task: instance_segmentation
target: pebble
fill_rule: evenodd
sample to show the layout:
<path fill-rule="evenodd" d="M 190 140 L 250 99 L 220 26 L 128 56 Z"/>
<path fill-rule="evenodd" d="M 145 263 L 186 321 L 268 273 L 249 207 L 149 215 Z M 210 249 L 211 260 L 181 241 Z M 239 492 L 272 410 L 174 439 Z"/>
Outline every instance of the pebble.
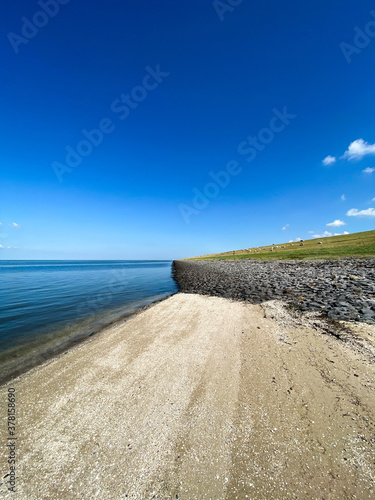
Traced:
<path fill-rule="evenodd" d="M 350 258 L 339 260 L 299 261 L 260 261 L 248 259 L 233 261 L 173 261 L 173 274 L 181 292 L 217 296 L 254 303 L 260 303 L 266 300 L 281 299 L 304 311 L 320 311 L 335 320 L 360 321 L 375 325 L 375 259 L 371 258 L 361 259 Z"/>

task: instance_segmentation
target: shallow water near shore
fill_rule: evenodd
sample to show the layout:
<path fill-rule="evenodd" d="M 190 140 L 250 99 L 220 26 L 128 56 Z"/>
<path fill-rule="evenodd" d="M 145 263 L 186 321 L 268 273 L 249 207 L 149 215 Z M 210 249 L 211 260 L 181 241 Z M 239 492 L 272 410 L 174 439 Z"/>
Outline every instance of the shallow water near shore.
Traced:
<path fill-rule="evenodd" d="M 177 286 L 171 275 L 171 261 L 0 261 L 0 383 L 38 364 L 42 361 L 96 333 L 108 325 L 120 320 L 140 308 L 177 292 Z"/>

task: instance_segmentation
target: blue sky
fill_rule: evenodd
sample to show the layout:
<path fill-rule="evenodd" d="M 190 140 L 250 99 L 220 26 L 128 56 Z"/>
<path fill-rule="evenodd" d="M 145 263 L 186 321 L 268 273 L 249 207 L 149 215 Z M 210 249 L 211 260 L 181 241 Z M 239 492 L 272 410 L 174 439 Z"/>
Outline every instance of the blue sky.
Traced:
<path fill-rule="evenodd" d="M 0 259 L 170 259 L 325 235 L 374 229 L 375 213 L 375 101 L 374 97 L 375 13 L 374 2 L 339 0 L 296 1 L 172 0 L 102 1 L 92 0 L 19 0 L 1 4 L 0 47 L 3 64 L 1 76 L 1 141 Z"/>

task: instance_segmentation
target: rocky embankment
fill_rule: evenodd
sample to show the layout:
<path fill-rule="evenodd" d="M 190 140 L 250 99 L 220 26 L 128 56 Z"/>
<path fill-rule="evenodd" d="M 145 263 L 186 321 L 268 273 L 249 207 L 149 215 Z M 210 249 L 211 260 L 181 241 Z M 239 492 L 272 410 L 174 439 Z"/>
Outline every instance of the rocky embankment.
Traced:
<path fill-rule="evenodd" d="M 320 311 L 337 320 L 360 321 L 375 324 L 375 259 L 349 259 L 330 261 L 258 261 L 254 260 L 222 261 L 175 261 L 173 265 L 174 276 L 182 292 L 216 296 L 258 303 L 273 299 L 283 299 L 304 311 Z"/>

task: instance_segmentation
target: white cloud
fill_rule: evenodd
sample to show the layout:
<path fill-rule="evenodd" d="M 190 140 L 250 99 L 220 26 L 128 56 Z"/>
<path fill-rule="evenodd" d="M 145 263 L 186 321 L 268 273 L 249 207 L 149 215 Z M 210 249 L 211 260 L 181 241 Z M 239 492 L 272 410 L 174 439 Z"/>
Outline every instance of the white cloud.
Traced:
<path fill-rule="evenodd" d="M 375 217 L 375 209 L 373 208 L 369 208 L 364 210 L 359 211 L 358 209 L 351 209 L 348 211 L 346 215 L 349 216 L 368 217 Z"/>
<path fill-rule="evenodd" d="M 287 224 L 282 228 L 283 231 L 287 229 L 287 228 L 291 225 Z"/>
<path fill-rule="evenodd" d="M 342 196 L 341 194 L 341 200 L 344 201 L 346 200 L 346 197 L 344 193 Z"/>
<path fill-rule="evenodd" d="M 374 198 L 370 201 L 375 202 L 375 198 Z"/>
<path fill-rule="evenodd" d="M 368 167 L 363 170 L 362 171 L 363 173 L 368 174 L 372 174 L 375 170 L 375 168 L 372 168 Z"/>
<path fill-rule="evenodd" d="M 355 159 L 359 160 L 368 155 L 375 155 L 375 144 L 370 144 L 362 139 L 359 139 L 354 141 L 349 145 L 348 149 L 341 158 L 351 160 Z"/>
<path fill-rule="evenodd" d="M 309 234 L 314 234 L 316 232 L 314 231 L 309 231 Z"/>
<path fill-rule="evenodd" d="M 349 232 L 345 231 L 342 233 L 336 233 L 332 234 L 331 232 L 325 231 L 324 233 L 320 234 L 315 234 L 314 233 L 313 238 L 323 238 L 333 236 L 338 236 L 351 234 Z"/>
<path fill-rule="evenodd" d="M 0 244 L 0 248 L 4 248 L 2 244 Z"/>
<path fill-rule="evenodd" d="M 324 233 L 320 234 L 315 234 L 314 233 L 313 238 L 323 238 L 332 236 L 334 235 L 330 232 L 326 231 Z"/>
<path fill-rule="evenodd" d="M 336 220 L 331 223 L 326 223 L 327 227 L 339 227 L 347 224 L 345 222 L 338 219 Z"/>
<path fill-rule="evenodd" d="M 334 157 L 330 155 L 329 155 L 323 159 L 322 162 L 323 164 L 327 166 L 333 164 L 337 161 L 336 157 Z"/>
<path fill-rule="evenodd" d="M 18 229 L 20 228 L 20 225 L 14 222 L 11 224 L 10 224 L 13 228 Z"/>

